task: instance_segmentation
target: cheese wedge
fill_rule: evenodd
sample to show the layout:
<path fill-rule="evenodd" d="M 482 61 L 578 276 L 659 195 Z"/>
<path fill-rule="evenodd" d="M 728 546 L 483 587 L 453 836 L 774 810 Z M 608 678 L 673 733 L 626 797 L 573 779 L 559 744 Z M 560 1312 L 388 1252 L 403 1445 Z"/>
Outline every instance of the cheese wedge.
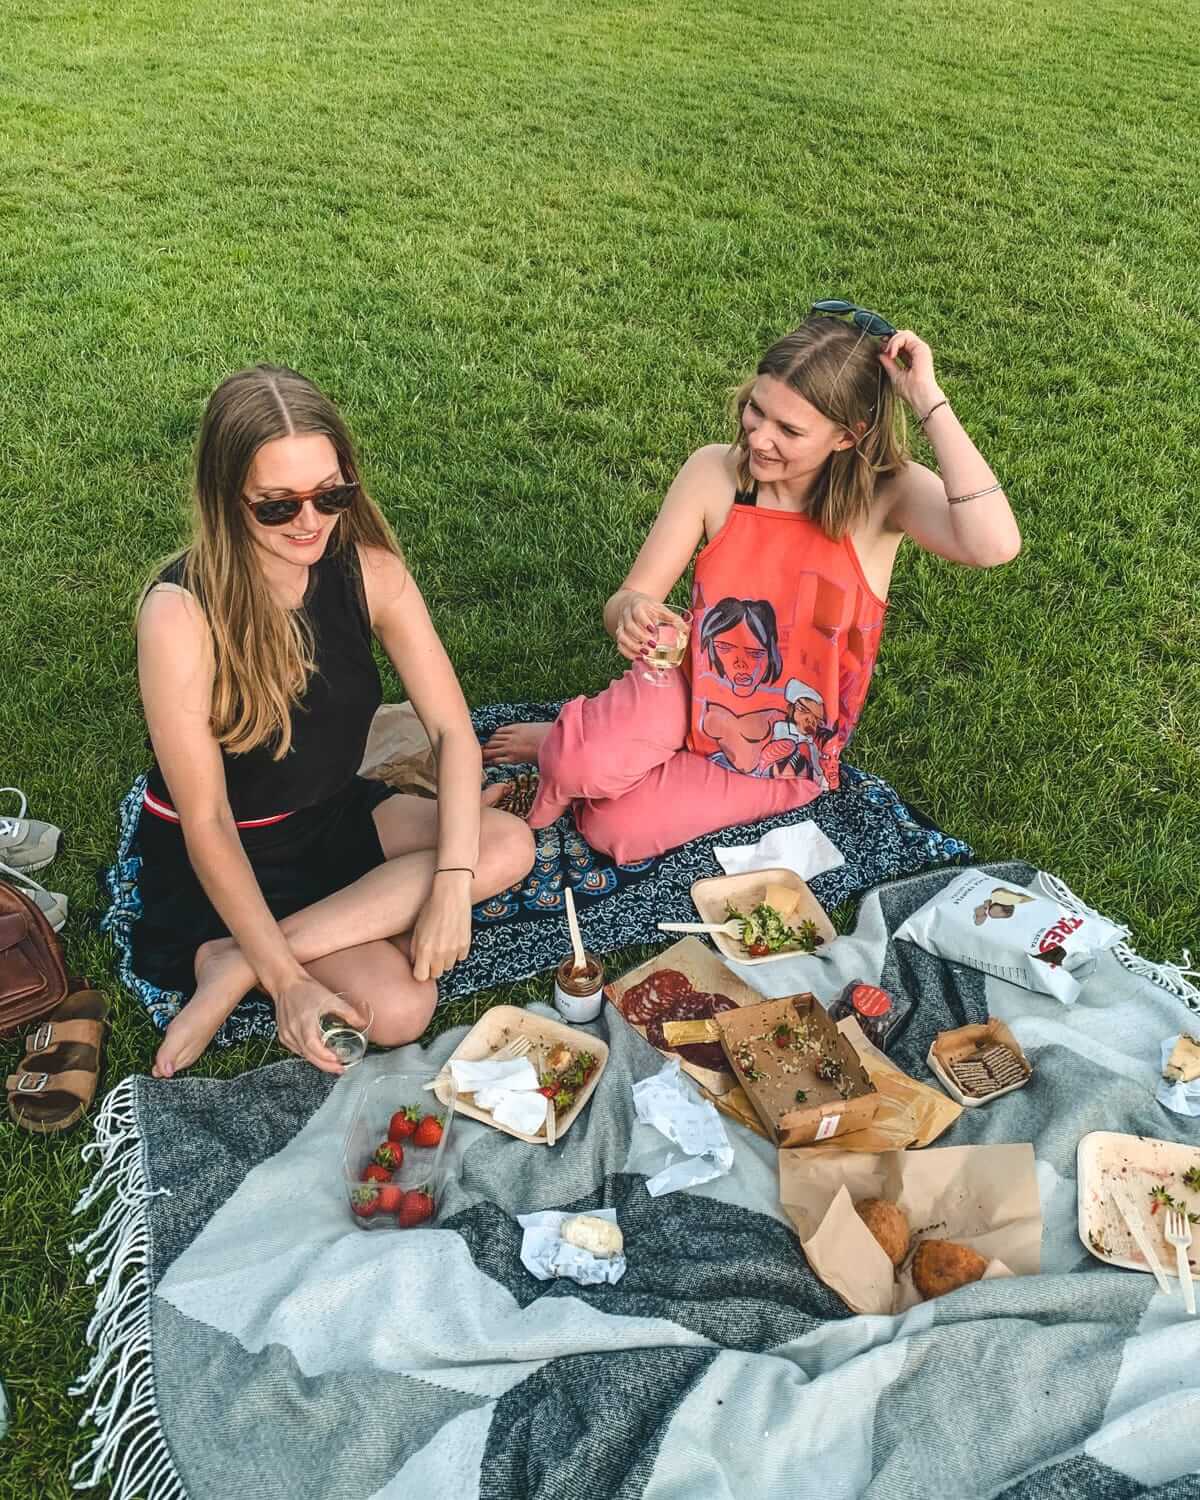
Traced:
<path fill-rule="evenodd" d="M 764 902 L 775 909 L 784 921 L 788 921 L 800 905 L 802 895 L 794 888 L 781 884 L 772 883 L 767 885 L 764 897 Z"/>
<path fill-rule="evenodd" d="M 1163 1070 L 1163 1077 L 1170 1082 L 1179 1083 L 1187 1083 L 1200 1079 L 1200 1040 L 1188 1035 L 1182 1035 L 1176 1043 Z"/>
<path fill-rule="evenodd" d="M 668 1046 L 676 1046 L 720 1041 L 721 1033 L 714 1019 L 702 1019 L 693 1021 L 664 1022 L 662 1027 L 664 1039 Z"/>

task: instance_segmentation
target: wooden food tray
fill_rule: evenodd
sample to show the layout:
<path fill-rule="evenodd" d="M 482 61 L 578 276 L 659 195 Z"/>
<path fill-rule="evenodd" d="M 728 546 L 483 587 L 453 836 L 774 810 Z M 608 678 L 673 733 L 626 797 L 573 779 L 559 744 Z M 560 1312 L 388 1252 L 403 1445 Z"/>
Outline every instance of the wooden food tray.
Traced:
<path fill-rule="evenodd" d="M 648 1042 L 646 1027 L 630 1020 L 625 1014 L 623 1001 L 628 992 L 653 975 L 672 970 L 683 976 L 694 991 L 701 994 L 721 993 L 738 1006 L 759 1004 L 763 997 L 740 979 L 700 938 L 688 936 L 653 958 L 605 986 L 605 994 L 626 1021 Z M 737 1081 L 720 1048 L 719 1035 L 714 1028 L 710 1044 L 719 1062 L 718 1067 L 706 1067 L 673 1050 L 658 1049 L 664 1057 L 679 1057 L 681 1069 L 714 1095 L 724 1095 L 736 1087 Z"/>
<path fill-rule="evenodd" d="M 747 914 L 752 907 L 762 902 L 768 885 L 783 885 L 800 894 L 800 904 L 788 920 L 788 925 L 798 927 L 805 919 L 813 922 L 819 936 L 826 943 L 832 942 L 837 934 L 827 915 L 804 880 L 789 868 L 775 868 L 728 876 L 708 877 L 695 882 L 691 889 L 692 901 L 704 922 L 723 922 L 727 920 L 726 904 L 731 903 Z M 711 934 L 713 943 L 726 959 L 740 964 L 757 965 L 805 955 L 801 949 L 790 949 L 763 957 L 750 957 L 740 941 L 722 934 Z"/>
<path fill-rule="evenodd" d="M 1123 1185 L 1140 1213 L 1148 1237 L 1168 1277 L 1177 1275 L 1175 1249 L 1165 1239 L 1165 1208 L 1151 1214 L 1150 1190 L 1161 1185 L 1191 1213 L 1200 1213 L 1200 1192 L 1183 1187 L 1182 1176 L 1188 1169 L 1200 1167 L 1200 1147 L 1148 1137 L 1099 1131 L 1083 1135 L 1077 1149 L 1078 1236 L 1093 1256 L 1112 1265 L 1144 1272 L 1150 1271 L 1105 1184 L 1111 1179 Z M 1189 1260 L 1194 1268 L 1200 1268 L 1200 1225 L 1194 1225 Z"/>
<path fill-rule="evenodd" d="M 547 1050 L 560 1043 L 567 1045 L 574 1053 L 591 1052 L 597 1059 L 597 1066 L 569 1110 L 556 1119 L 556 1138 L 560 1141 L 586 1106 L 606 1067 L 609 1055 L 607 1043 L 580 1027 L 567 1025 L 518 1007 L 499 1006 L 488 1010 L 465 1037 L 444 1065 L 445 1078 L 440 1078 L 434 1091 L 440 1102 L 446 1104 L 450 1097 L 449 1063 L 454 1060 L 483 1061 L 517 1037 L 528 1037 L 534 1050 L 528 1055 L 537 1070 L 536 1049 L 540 1046 Z M 544 1145 L 548 1143 L 544 1124 L 534 1135 L 496 1122 L 490 1112 L 477 1108 L 471 1094 L 457 1093 L 455 1106 L 458 1114 L 472 1118 L 530 1144 Z"/>

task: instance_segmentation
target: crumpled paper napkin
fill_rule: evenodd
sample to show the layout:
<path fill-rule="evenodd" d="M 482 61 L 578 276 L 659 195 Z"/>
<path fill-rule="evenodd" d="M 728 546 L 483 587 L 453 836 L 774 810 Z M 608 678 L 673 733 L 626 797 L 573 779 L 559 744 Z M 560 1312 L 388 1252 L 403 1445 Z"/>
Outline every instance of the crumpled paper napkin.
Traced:
<path fill-rule="evenodd" d="M 472 1093 L 479 1108 L 489 1111 L 497 1123 L 527 1134 L 535 1134 L 545 1120 L 548 1101 L 538 1090 L 537 1075 L 528 1057 L 502 1061 L 486 1060 L 475 1062 L 453 1059 L 449 1065 L 457 1092 Z"/>
<path fill-rule="evenodd" d="M 519 1216 L 517 1220 L 524 1232 L 520 1254 L 522 1265 L 541 1281 L 565 1276 L 583 1285 L 614 1284 L 626 1273 L 626 1259 L 624 1255 L 602 1259 L 561 1239 L 561 1227 L 563 1222 L 578 1215 L 559 1211 L 545 1211 Z M 616 1224 L 616 1209 L 588 1209 L 588 1215 Z"/>
<path fill-rule="evenodd" d="M 681 1078 L 678 1059 L 672 1059 L 659 1073 L 632 1085 L 636 1119 L 652 1126 L 686 1154 L 685 1160 L 671 1164 L 646 1182 L 647 1191 L 653 1198 L 706 1182 L 729 1172 L 733 1163 L 734 1152 L 718 1112 L 711 1103 L 698 1097 Z"/>

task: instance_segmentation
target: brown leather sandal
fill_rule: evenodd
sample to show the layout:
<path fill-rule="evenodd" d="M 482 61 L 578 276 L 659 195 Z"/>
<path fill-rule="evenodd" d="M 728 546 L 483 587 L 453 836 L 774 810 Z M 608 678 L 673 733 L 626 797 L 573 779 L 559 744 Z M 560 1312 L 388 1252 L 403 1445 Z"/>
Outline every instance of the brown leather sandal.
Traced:
<path fill-rule="evenodd" d="M 19 1071 L 6 1079 L 9 1115 L 19 1127 L 33 1133 L 48 1134 L 68 1130 L 81 1119 L 94 1100 L 102 1068 L 108 1001 L 82 981 L 26 1039 L 26 1052 Z"/>
<path fill-rule="evenodd" d="M 527 819 L 537 796 L 539 785 L 539 773 L 534 771 L 519 773 L 505 784 L 506 790 L 494 805 L 497 810 L 506 811 L 522 819 Z"/>

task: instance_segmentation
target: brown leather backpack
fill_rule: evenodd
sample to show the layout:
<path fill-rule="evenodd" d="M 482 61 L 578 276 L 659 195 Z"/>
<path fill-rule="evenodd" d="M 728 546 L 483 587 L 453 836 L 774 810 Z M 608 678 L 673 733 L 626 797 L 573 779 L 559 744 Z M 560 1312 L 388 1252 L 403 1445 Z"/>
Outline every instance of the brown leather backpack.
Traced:
<path fill-rule="evenodd" d="M 40 1020 L 57 1007 L 67 995 L 69 986 L 61 942 L 42 911 L 20 891 L 7 883 L 0 882 L 0 1038 L 20 1032 L 29 1022 Z"/>

